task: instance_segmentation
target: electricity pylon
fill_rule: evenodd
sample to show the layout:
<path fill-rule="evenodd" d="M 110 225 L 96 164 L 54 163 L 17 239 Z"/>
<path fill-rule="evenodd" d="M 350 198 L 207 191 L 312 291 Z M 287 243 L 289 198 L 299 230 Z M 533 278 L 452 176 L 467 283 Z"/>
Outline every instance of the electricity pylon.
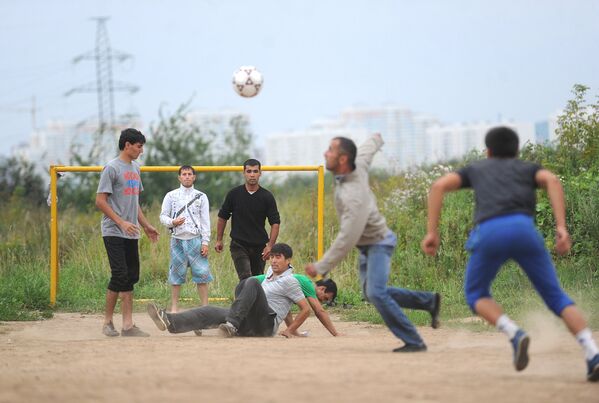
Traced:
<path fill-rule="evenodd" d="M 100 135 L 108 130 L 112 130 L 115 125 L 114 91 L 122 91 L 132 93 L 138 92 L 139 87 L 125 83 L 113 81 L 112 66 L 113 61 L 121 62 L 131 58 L 131 55 L 112 49 L 111 49 L 106 26 L 107 17 L 96 17 L 91 20 L 96 20 L 97 24 L 96 39 L 95 48 L 74 58 L 72 63 L 76 64 L 83 60 L 91 60 L 95 61 L 96 69 L 96 81 L 69 90 L 64 95 L 69 96 L 75 93 L 79 93 L 96 92 L 98 100 L 98 131 Z"/>

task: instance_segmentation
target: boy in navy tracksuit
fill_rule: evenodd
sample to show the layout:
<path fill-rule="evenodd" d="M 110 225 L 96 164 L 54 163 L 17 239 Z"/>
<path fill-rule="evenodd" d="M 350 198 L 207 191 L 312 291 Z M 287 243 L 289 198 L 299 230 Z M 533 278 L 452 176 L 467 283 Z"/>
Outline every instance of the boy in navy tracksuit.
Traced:
<path fill-rule="evenodd" d="M 543 239 L 535 227 L 534 218 L 536 201 L 535 192 L 538 187 L 545 189 L 551 202 L 556 223 L 556 252 L 562 255 L 570 251 L 571 243 L 565 220 L 565 206 L 563 190 L 560 181 L 554 174 L 538 165 L 518 159 L 518 136 L 511 128 L 497 127 L 488 132 L 485 139 L 488 158 L 471 164 L 455 172 L 444 175 L 433 184 L 429 193 L 427 234 L 422 242 L 422 250 L 429 255 L 434 255 L 440 243 L 438 225 L 444 193 L 464 188 L 472 188 L 475 193 L 475 225 L 466 244 L 466 248 L 471 254 L 466 270 L 465 281 L 466 300 L 471 309 L 509 337 L 514 349 L 514 363 L 516 370 L 521 371 L 527 366 L 530 337 L 511 320 L 491 297 L 490 286 L 500 268 L 507 260 L 512 259 L 520 265 L 549 309 L 562 319 L 584 349 L 588 367 L 587 380 L 594 382 L 599 381 L 599 351 L 585 320 L 573 301 L 560 287 L 554 266 Z"/>

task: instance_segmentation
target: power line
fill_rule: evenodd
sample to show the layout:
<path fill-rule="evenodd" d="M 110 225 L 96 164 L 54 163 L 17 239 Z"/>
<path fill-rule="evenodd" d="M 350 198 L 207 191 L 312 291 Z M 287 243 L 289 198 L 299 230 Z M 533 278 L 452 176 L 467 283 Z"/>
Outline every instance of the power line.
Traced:
<path fill-rule="evenodd" d="M 93 92 L 97 93 L 98 107 L 99 133 L 101 134 L 114 128 L 115 124 L 114 97 L 114 91 L 121 91 L 133 93 L 138 91 L 140 87 L 133 85 L 114 81 L 112 73 L 112 61 L 122 62 L 133 57 L 129 54 L 111 49 L 106 26 L 107 17 L 96 17 L 91 19 L 97 21 L 96 39 L 95 48 L 74 58 L 72 63 L 76 64 L 84 60 L 91 60 L 95 61 L 96 71 L 96 81 L 69 90 L 64 95 L 69 96 L 75 93 L 82 93 Z"/>

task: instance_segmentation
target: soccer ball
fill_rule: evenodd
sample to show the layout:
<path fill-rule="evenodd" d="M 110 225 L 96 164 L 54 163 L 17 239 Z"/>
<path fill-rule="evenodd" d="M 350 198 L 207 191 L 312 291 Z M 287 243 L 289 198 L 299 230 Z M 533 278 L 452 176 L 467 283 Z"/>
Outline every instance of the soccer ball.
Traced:
<path fill-rule="evenodd" d="M 234 90 L 242 97 L 254 97 L 260 92 L 263 82 L 262 74 L 253 66 L 241 66 L 233 75 L 232 82 Z"/>

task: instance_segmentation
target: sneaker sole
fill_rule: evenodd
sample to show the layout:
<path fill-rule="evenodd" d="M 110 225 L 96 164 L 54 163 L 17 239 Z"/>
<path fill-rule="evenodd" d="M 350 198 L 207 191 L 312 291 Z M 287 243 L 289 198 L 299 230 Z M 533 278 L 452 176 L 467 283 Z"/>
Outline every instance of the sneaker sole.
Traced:
<path fill-rule="evenodd" d="M 599 365 L 596 365 L 591 372 L 591 373 L 588 374 L 587 379 L 587 380 L 591 382 L 595 382 L 599 381 Z"/>
<path fill-rule="evenodd" d="M 158 313 L 158 309 L 155 304 L 151 303 L 147 305 L 147 312 L 158 328 L 163 331 L 166 330 L 167 326 L 166 325 L 160 317 Z"/>
<path fill-rule="evenodd" d="M 521 371 L 525 369 L 528 365 L 529 359 L 527 351 L 530 343 L 530 336 L 526 335 L 521 338 L 519 342 L 514 361 L 515 368 L 517 371 Z"/>
<path fill-rule="evenodd" d="M 235 337 L 233 336 L 235 335 L 231 332 L 230 331 L 228 327 L 224 325 L 219 325 L 218 329 L 222 337 L 227 338 Z"/>

